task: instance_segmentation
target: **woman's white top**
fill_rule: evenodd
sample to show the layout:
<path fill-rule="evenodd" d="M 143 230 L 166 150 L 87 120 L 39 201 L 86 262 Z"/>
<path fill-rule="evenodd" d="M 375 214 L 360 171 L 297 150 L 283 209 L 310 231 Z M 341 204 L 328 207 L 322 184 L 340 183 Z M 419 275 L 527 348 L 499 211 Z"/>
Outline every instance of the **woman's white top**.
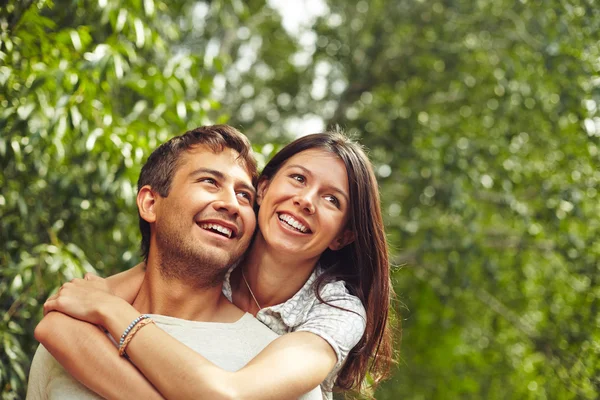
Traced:
<path fill-rule="evenodd" d="M 256 318 L 277 334 L 281 335 L 291 332 L 302 331 L 311 332 L 319 336 L 328 342 L 336 353 L 337 359 L 336 365 L 321 385 L 324 399 L 331 399 L 333 386 L 336 378 L 346 359 L 350 350 L 356 345 L 363 335 L 366 325 L 366 313 L 364 307 L 359 298 L 349 293 L 343 281 L 330 282 L 322 286 L 320 293 L 322 299 L 334 307 L 319 301 L 312 286 L 317 277 L 324 271 L 318 265 L 302 288 L 292 297 L 284 303 L 263 308 L 257 313 Z M 232 302 L 232 291 L 230 283 L 230 275 L 235 265 L 226 274 L 223 286 L 223 293 Z"/>

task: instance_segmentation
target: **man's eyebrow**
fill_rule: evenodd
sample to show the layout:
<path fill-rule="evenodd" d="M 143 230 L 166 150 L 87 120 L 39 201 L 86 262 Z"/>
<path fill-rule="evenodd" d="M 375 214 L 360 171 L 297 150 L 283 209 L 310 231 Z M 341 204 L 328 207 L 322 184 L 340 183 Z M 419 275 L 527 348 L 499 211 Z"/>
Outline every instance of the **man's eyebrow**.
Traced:
<path fill-rule="evenodd" d="M 332 185 L 328 185 L 329 188 L 343 196 L 348 204 L 350 203 L 348 194 L 336 186 Z M 286 169 L 291 168 L 297 168 L 302 170 L 306 175 L 313 176 L 314 174 L 309 170 L 303 166 L 298 164 L 291 164 L 286 167 Z"/>
<path fill-rule="evenodd" d="M 256 191 L 254 187 L 244 182 L 240 182 L 239 185 L 240 186 L 246 190 L 251 193 L 252 197 L 255 198 L 256 196 Z"/>
<path fill-rule="evenodd" d="M 209 174 L 214 176 L 222 180 L 226 180 L 226 175 L 222 172 L 218 170 L 207 168 L 202 167 L 193 171 L 188 175 L 191 177 L 201 174 Z M 241 181 L 237 184 L 251 193 L 253 197 L 256 195 L 256 191 L 254 187 L 246 182 Z"/>
<path fill-rule="evenodd" d="M 189 176 L 193 176 L 198 175 L 203 173 L 207 173 L 222 179 L 226 177 L 225 176 L 221 171 L 208 168 L 198 168 L 190 173 Z"/>

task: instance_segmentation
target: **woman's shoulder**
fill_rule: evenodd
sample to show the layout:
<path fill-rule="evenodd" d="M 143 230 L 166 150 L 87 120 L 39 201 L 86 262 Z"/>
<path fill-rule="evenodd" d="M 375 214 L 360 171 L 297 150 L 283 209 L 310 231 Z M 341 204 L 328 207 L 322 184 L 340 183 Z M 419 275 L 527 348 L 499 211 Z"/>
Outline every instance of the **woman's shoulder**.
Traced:
<path fill-rule="evenodd" d="M 314 284 L 323 272 L 320 268 L 317 268 L 302 288 L 291 298 L 281 304 L 263 309 L 256 317 L 280 334 L 292 331 L 312 320 L 332 317 L 343 318 L 349 313 L 354 317 L 358 317 L 362 320 L 366 320 L 366 312 L 360 299 L 351 293 L 343 280 L 326 282 L 318 287 Z M 279 321 L 284 326 L 277 326 Z M 320 296 L 317 296 L 317 289 Z"/>
<path fill-rule="evenodd" d="M 297 318 L 293 321 L 294 330 L 314 323 L 322 325 L 326 319 L 341 321 L 347 318 L 347 322 L 354 324 L 363 325 L 366 320 L 366 312 L 362 302 L 356 295 L 352 294 L 344 280 L 333 280 L 317 285 L 318 278 L 324 271 L 318 266 L 302 291 L 302 295 L 298 297 L 287 306 L 293 306 Z"/>
<path fill-rule="evenodd" d="M 311 309 L 308 316 L 325 315 L 329 316 L 336 315 L 343 317 L 350 313 L 364 320 L 366 319 L 366 311 L 362 302 L 359 298 L 351 293 L 343 280 L 326 282 L 319 290 L 320 299 L 316 297 L 316 293 L 312 292 L 316 299 L 311 305 Z M 352 318 L 354 316 L 348 316 Z"/>
<path fill-rule="evenodd" d="M 360 298 L 353 294 L 352 294 L 344 280 L 334 280 L 325 283 L 319 288 L 319 294 L 324 303 L 332 304 L 338 307 L 344 308 L 359 314 L 364 317 L 366 314 L 364 306 Z M 312 292 L 317 301 L 312 305 L 315 306 L 321 303 L 317 297 L 316 299 L 316 293 L 314 289 Z M 318 277 L 323 271 L 320 269 L 316 271 Z"/>
<path fill-rule="evenodd" d="M 344 280 L 331 280 L 317 286 L 318 279 L 324 272 L 322 268 L 318 266 L 313 273 L 300 293 L 302 294 L 297 300 L 295 305 L 305 309 L 308 314 L 312 310 L 319 309 L 323 305 L 327 306 L 324 310 L 335 309 L 330 311 L 335 312 L 336 309 L 343 312 L 347 310 L 358 314 L 365 317 L 365 310 L 362 301 L 356 295 L 352 294 Z"/>
<path fill-rule="evenodd" d="M 356 296 L 351 293 L 347 286 L 345 281 L 341 280 L 337 280 L 335 281 L 330 281 L 322 285 L 319 291 L 320 296 L 325 300 L 326 297 L 333 300 L 338 299 L 345 299 L 362 304 L 361 300 Z"/>

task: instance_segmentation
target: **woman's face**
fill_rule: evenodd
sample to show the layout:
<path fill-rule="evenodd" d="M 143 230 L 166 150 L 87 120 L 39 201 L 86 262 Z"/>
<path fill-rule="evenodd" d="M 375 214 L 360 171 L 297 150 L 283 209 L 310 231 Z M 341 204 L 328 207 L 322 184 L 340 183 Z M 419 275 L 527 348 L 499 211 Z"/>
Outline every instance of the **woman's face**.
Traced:
<path fill-rule="evenodd" d="M 262 181 L 258 188 L 258 203 L 260 207 L 258 215 L 258 223 L 261 234 L 269 246 L 283 252 L 293 253 L 294 257 L 304 260 L 317 259 L 328 248 L 338 250 L 352 241 L 352 234 L 346 227 L 350 207 L 347 171 L 344 164 L 336 155 L 320 149 L 311 149 L 296 154 L 286 161 L 271 180 Z"/>

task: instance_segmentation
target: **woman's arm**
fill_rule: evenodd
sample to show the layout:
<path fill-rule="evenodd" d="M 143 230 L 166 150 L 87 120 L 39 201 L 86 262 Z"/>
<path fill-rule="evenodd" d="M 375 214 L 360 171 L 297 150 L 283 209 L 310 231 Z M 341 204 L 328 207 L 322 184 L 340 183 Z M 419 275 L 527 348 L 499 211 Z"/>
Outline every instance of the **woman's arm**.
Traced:
<path fill-rule="evenodd" d="M 144 279 L 145 273 L 145 263 L 143 262 L 132 268 L 106 278 L 106 282 L 111 292 L 117 296 L 122 298 L 129 303 L 132 304 L 138 293 Z M 100 279 L 95 276 L 90 274 L 86 274 L 86 279 Z"/>
<path fill-rule="evenodd" d="M 336 355 L 330 345 L 318 336 L 308 332 L 298 332 L 280 337 L 270 344 L 246 366 L 237 372 L 228 372 L 218 367 L 159 328 L 152 324 L 140 329 L 127 348 L 127 353 L 131 360 L 154 386 L 168 399 L 202 398 L 229 399 L 271 399 L 296 398 L 316 387 L 322 382 L 336 363 Z M 105 326 L 114 337 L 119 337 L 132 320 L 140 313 L 118 298 L 89 286 L 90 282 L 79 281 L 63 286 L 58 295 L 46 303 L 45 309 L 63 311 L 77 318 Z M 95 369 L 105 368 L 101 365 L 96 365 Z"/>
<path fill-rule="evenodd" d="M 290 333 L 280 337 L 271 343 L 244 367 L 237 372 L 228 372 L 221 369 L 153 325 L 149 325 L 138 332 L 127 348 L 128 357 L 167 399 L 195 399 L 199 398 L 232 399 L 296 399 L 319 385 L 335 365 L 336 361 L 335 353 L 325 340 L 314 334 L 306 332 Z M 156 369 L 155 365 L 162 365 L 161 370 Z"/>
<path fill-rule="evenodd" d="M 35 329 L 34 335 L 71 375 L 91 390 L 108 399 L 152 398 L 163 399 L 158 392 L 130 362 L 118 356 L 118 351 L 108 337 L 95 326 L 86 322 L 75 319 L 58 312 L 53 312 L 46 315 Z M 135 298 L 143 281 L 145 264 L 141 263 L 130 269 L 110 277 L 105 280 L 92 274 L 86 274 L 86 278 L 97 287 L 111 292 L 131 303 Z"/>
<path fill-rule="evenodd" d="M 156 390 L 132 364 L 125 359 L 118 356 L 118 351 L 105 334 L 92 324 L 77 320 L 58 312 L 50 312 L 42 320 L 35 329 L 35 336 L 72 376 L 93 391 L 106 399 L 130 399 L 134 398 L 153 399 L 163 399 Z"/>

